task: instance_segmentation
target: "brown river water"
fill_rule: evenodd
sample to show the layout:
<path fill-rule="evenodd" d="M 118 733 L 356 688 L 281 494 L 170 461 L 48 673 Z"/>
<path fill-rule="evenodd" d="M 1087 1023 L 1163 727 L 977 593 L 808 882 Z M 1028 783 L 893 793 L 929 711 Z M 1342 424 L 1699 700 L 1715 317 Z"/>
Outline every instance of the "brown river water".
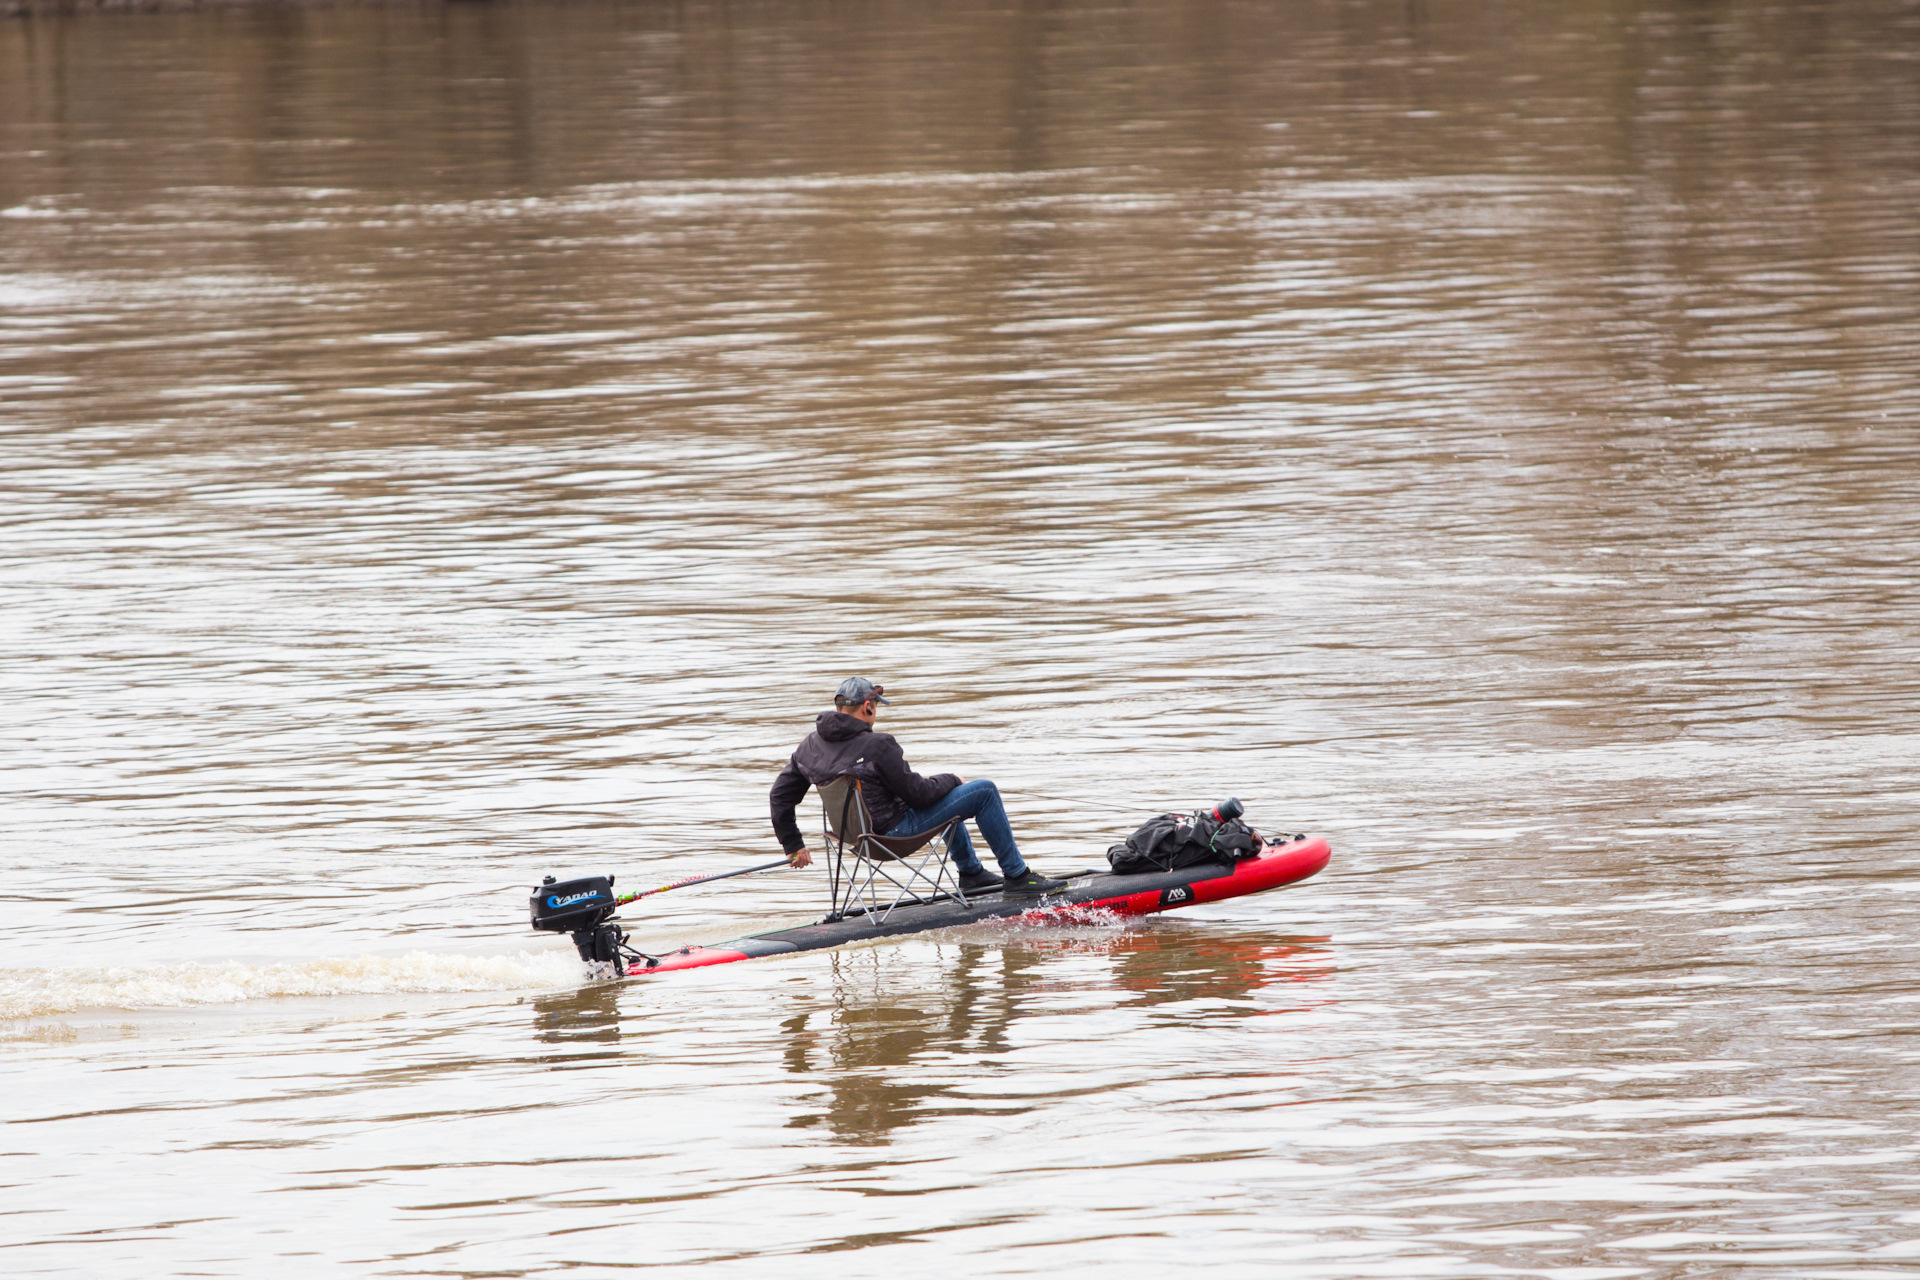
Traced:
<path fill-rule="evenodd" d="M 0 924 L 0 1271 L 10 1276 L 1025 1275 L 1371 1277 L 1880 1277 L 1920 1275 L 1920 211 L 1920 5 L 1915 2 L 794 2 L 470 5 L 38 17 L 0 22 Z M 543 873 L 617 872 L 627 889 L 777 857 L 764 798 L 776 770 L 845 674 L 882 679 L 914 765 L 998 780 L 1027 855 L 1043 871 L 1084 868 L 1149 813 L 1240 795 L 1257 827 L 1326 835 L 1334 862 L 1301 886 L 1134 923 L 982 927 L 620 984 L 588 981 L 565 940 L 525 929 L 526 887 Z M 627 912 L 643 946 L 719 941 L 819 913 L 819 872 L 782 871 L 663 895 Z"/>

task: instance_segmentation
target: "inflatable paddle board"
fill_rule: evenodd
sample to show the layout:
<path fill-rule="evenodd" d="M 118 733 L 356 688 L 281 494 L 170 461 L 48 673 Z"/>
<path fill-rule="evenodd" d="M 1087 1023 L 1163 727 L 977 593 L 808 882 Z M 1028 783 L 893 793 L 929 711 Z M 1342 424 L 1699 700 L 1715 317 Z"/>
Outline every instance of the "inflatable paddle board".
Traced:
<path fill-rule="evenodd" d="M 1005 899 L 998 891 L 968 895 L 967 901 L 944 899 L 896 907 L 889 912 L 863 912 L 705 946 L 691 945 L 658 956 L 631 947 L 617 923 L 601 915 L 584 941 L 576 936 L 584 957 L 608 964 L 616 975 L 643 976 L 820 949 L 997 919 L 1070 919 L 1082 915 L 1139 916 L 1281 888 L 1313 876 L 1328 864 L 1332 850 L 1323 837 L 1301 837 L 1265 846 L 1255 856 L 1233 863 L 1205 863 L 1172 871 L 1125 875 L 1087 871 L 1070 876 L 1066 889 L 1042 898 Z M 591 880 L 552 886 L 573 892 L 549 897 L 574 909 L 591 907 L 604 883 L 605 901 L 612 901 L 611 883 Z M 536 926 L 560 931 L 550 922 Z"/>

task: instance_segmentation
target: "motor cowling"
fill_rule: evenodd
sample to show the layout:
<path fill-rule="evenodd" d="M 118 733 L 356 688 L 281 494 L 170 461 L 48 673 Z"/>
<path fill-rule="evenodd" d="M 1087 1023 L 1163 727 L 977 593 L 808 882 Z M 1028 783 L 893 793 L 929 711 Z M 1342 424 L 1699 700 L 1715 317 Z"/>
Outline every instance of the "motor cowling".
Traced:
<path fill-rule="evenodd" d="M 569 933 L 593 929 L 613 914 L 617 907 L 611 876 L 581 878 L 556 882 L 550 875 L 530 896 L 530 922 L 534 929 L 559 933 Z"/>

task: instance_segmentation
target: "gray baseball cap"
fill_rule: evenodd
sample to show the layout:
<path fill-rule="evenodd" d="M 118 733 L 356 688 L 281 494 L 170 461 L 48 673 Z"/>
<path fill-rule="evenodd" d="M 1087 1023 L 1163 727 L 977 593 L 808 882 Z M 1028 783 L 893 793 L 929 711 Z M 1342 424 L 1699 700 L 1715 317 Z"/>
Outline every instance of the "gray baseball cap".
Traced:
<path fill-rule="evenodd" d="M 837 690 L 834 699 L 836 705 L 859 705 L 871 700 L 887 705 L 892 705 L 889 699 L 882 696 L 884 685 L 877 684 L 862 676 L 853 676 L 842 681 Z"/>

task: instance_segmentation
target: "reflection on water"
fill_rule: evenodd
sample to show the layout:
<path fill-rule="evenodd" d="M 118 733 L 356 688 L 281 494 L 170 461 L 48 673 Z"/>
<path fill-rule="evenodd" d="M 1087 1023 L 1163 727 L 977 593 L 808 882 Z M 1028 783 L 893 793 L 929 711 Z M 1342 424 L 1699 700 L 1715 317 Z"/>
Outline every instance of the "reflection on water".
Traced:
<path fill-rule="evenodd" d="M 990 1058 L 1009 1049 L 1008 1031 L 1018 1014 L 1020 992 L 1031 984 L 1035 957 L 1027 950 L 961 944 L 949 963 L 942 955 L 942 985 L 910 991 L 890 990 L 892 983 L 884 957 L 870 950 L 833 955 L 831 963 L 836 995 L 834 1008 L 822 1012 L 822 1027 L 809 1027 L 806 1014 L 792 1024 L 795 1040 L 787 1065 L 798 1074 L 821 1068 L 829 1073 L 831 1100 L 824 1114 L 797 1115 L 789 1124 L 802 1128 L 824 1123 L 843 1141 L 884 1142 L 893 1129 L 929 1115 L 959 1113 L 965 1106 L 949 1096 L 952 1085 L 899 1083 L 891 1072 L 927 1055 L 948 1055 L 976 1062 L 975 1081 L 995 1074 Z"/>
<path fill-rule="evenodd" d="M 1374 0 L 664 5 L 580 3 L 238 10 L 0 22 L 0 854 L 5 1133 L 7 1275 L 608 1274 L 638 1265 L 828 1275 L 1192 1267 L 1263 1276 L 1898 1276 L 1913 1271 L 1913 862 L 1920 524 L 1920 12 L 1908 3 L 1542 5 Z M 524 934 L 526 887 L 543 874 L 620 873 L 623 887 L 765 860 L 767 785 L 830 689 L 855 670 L 901 691 L 889 719 L 918 766 L 996 778 L 1026 852 L 1043 870 L 1082 867 L 1149 813 L 1240 794 L 1257 826 L 1328 833 L 1336 861 L 1309 884 L 1125 928 L 979 932 L 587 987 L 565 940 Z M 778 871 L 646 899 L 628 925 L 651 952 L 817 916 L 818 873 Z"/>
<path fill-rule="evenodd" d="M 1007 1058 L 1017 1050 L 1016 1025 L 1022 1017 L 1042 1017 L 1059 1001 L 1095 1000 L 1136 1011 L 1165 1005 L 1174 1024 L 1295 1011 L 1327 1003 L 1328 997 L 1253 1000 L 1274 983 L 1319 983 L 1331 975 L 1327 939 L 1277 939 L 1271 933 L 1230 928 L 1203 931 L 1155 921 L 1156 928 L 1092 929 L 1019 929 L 1013 945 L 962 942 L 939 948 L 938 983 L 904 988 L 884 949 L 835 953 L 829 958 L 835 997 L 831 1008 L 801 1012 L 780 1025 L 789 1042 L 783 1058 L 788 1072 L 826 1080 L 830 1098 L 825 1111 L 796 1115 L 790 1127 L 826 1126 L 843 1141 L 881 1143 L 899 1126 L 948 1115 L 1021 1115 L 1028 1107 L 993 1095 L 993 1082 L 1008 1073 Z M 944 1082 L 928 1083 L 904 1068 L 945 1063 Z"/>
<path fill-rule="evenodd" d="M 587 982 L 577 988 L 534 997 L 529 1000 L 536 1037 L 541 1043 L 572 1051 L 552 1059 L 558 1064 L 574 1064 L 583 1057 L 604 1057 L 609 1055 L 580 1053 L 595 1046 L 618 1046 L 621 1040 L 619 989 L 615 982 Z"/>
<path fill-rule="evenodd" d="M 1169 929 L 1120 935 L 1102 951 L 1117 961 L 1112 980 L 1147 1004 L 1205 1002 L 1230 1015 L 1254 1011 L 1247 998 L 1275 983 L 1312 984 L 1332 976 L 1332 954 L 1326 947 L 1330 938 L 1279 938 L 1267 932 L 1224 927 L 1216 930 Z M 1329 997 L 1294 992 L 1301 1008 Z M 1282 1012 L 1283 1008 L 1262 1008 L 1258 1012 Z"/>

